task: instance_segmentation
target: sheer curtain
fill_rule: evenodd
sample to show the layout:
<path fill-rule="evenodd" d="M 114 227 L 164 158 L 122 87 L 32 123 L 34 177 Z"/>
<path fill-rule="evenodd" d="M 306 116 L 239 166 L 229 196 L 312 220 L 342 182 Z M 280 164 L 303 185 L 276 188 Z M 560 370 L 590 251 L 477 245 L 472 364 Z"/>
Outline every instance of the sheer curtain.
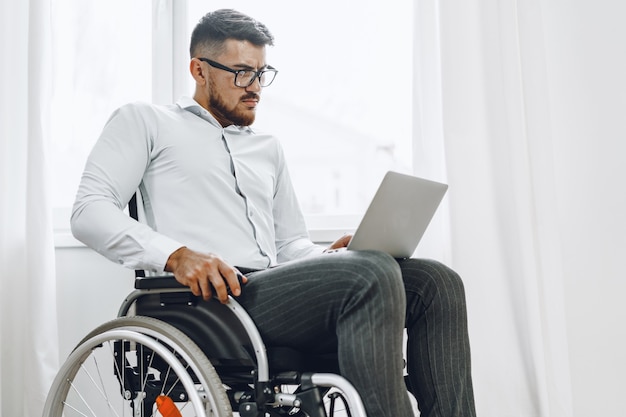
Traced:
<path fill-rule="evenodd" d="M 0 68 L 0 188 L 0 393 L 0 417 L 40 416 L 48 388 L 58 367 L 58 352 L 55 269 L 51 214 L 47 203 L 45 143 L 49 97 L 50 55 L 49 44 L 49 4 L 47 0 L 1 1 L 0 6 L 0 54 L 2 61 Z"/>
<path fill-rule="evenodd" d="M 434 153 L 435 161 L 445 160 L 445 172 L 450 185 L 449 208 L 451 225 L 449 262 L 464 277 L 468 297 L 473 357 L 473 368 L 478 414 L 484 417 L 523 416 L 528 417 L 573 416 L 565 317 L 563 276 L 559 240 L 553 152 L 554 144 L 549 104 L 548 61 L 542 29 L 543 19 L 539 0 L 471 0 L 460 2 L 420 1 L 416 14 L 417 46 L 423 61 L 418 67 L 417 93 L 421 124 L 416 142 L 424 149 Z M 443 149 L 436 147 L 437 138 L 443 143 Z"/>

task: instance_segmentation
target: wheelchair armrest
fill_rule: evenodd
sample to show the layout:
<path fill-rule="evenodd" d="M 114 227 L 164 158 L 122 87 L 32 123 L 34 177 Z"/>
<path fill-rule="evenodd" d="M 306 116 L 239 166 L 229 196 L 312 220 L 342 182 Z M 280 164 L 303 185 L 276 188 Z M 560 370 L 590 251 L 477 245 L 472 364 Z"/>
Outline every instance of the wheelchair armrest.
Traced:
<path fill-rule="evenodd" d="M 173 275 L 167 275 L 165 276 L 161 276 L 139 277 L 135 278 L 135 289 L 164 289 L 181 288 L 185 288 L 185 286 L 177 281 Z"/>

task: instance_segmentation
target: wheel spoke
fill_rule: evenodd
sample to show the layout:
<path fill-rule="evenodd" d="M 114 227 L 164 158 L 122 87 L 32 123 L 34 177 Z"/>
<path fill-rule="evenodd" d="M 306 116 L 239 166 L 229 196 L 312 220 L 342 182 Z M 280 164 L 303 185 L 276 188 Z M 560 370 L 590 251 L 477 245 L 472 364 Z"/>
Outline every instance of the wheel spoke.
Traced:
<path fill-rule="evenodd" d="M 171 326 L 157 320 L 144 317 L 124 317 L 105 324 L 94 330 L 76 348 L 62 366 L 52 385 L 44 410 L 45 417 L 97 417 L 150 416 L 159 415 L 154 398 L 161 393 L 171 396 L 172 404 L 179 410 L 185 410 L 185 416 L 206 417 L 211 409 L 211 417 L 231 417 L 230 404 L 220 380 L 210 362 L 198 347 L 185 335 Z"/>

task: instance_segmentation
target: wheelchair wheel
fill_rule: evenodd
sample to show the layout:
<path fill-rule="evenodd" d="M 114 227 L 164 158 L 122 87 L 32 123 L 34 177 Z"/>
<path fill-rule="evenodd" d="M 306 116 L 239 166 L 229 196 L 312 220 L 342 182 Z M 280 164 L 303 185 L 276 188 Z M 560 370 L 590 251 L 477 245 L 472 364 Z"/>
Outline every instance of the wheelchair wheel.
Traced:
<path fill-rule="evenodd" d="M 210 362 L 199 348 L 184 334 L 172 326 L 159 320 L 147 317 L 136 316 L 119 318 L 99 326 L 80 342 L 60 369 L 51 387 L 44 409 L 44 417 L 103 416 L 132 416 L 136 417 L 155 416 L 171 417 L 188 416 L 231 417 L 232 413 L 229 401 L 219 377 Z"/>

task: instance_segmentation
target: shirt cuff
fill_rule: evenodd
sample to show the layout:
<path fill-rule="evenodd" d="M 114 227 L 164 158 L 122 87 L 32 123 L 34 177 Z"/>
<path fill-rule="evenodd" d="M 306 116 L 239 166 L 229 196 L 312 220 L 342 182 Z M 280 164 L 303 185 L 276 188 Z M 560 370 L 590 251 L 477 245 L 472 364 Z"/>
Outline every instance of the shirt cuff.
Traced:
<path fill-rule="evenodd" d="M 310 257 L 322 254 L 325 248 L 320 245 L 314 244 L 308 239 L 301 238 L 290 243 L 278 253 L 277 259 L 279 263 L 286 262 L 301 258 Z"/>
<path fill-rule="evenodd" d="M 145 257 L 144 262 L 149 265 L 150 269 L 158 273 L 165 272 L 165 268 L 167 261 L 172 253 L 185 245 L 175 240 L 163 235 L 157 235 L 150 243 L 147 251 L 145 251 Z"/>

